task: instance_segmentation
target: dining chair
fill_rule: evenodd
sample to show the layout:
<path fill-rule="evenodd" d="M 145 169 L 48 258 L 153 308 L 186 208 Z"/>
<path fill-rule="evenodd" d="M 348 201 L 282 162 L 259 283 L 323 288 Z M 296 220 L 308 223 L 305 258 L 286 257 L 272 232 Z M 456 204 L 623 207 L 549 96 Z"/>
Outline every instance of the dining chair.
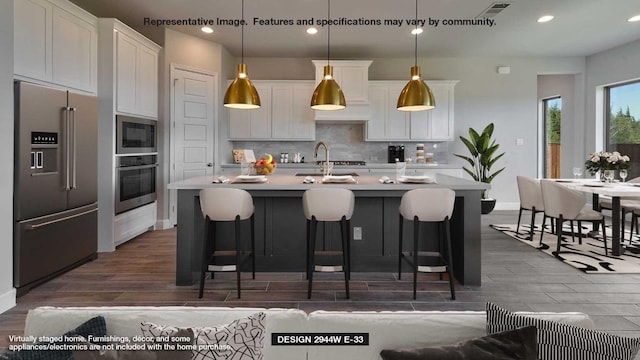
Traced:
<path fill-rule="evenodd" d="M 640 213 L 640 199 L 636 198 L 626 198 L 622 197 L 620 202 L 621 216 L 621 241 L 624 241 L 625 230 L 626 216 L 632 213 L 631 228 L 630 232 L 632 237 L 635 222 L 637 226 L 637 215 L 634 213 Z M 604 197 L 600 196 L 599 207 L 601 209 L 612 210 L 612 199 L 609 197 Z M 640 184 L 640 177 L 636 177 L 627 181 L 627 183 Z"/>
<path fill-rule="evenodd" d="M 542 235 L 546 223 L 547 217 L 544 213 L 544 207 L 540 184 L 540 180 L 524 176 L 516 176 L 520 201 L 520 207 L 516 232 L 519 233 L 519 227 L 521 222 L 521 218 L 523 210 L 531 211 L 530 233 L 529 240 L 533 241 L 534 228 L 535 224 L 535 217 L 537 213 L 543 213 L 543 220 L 541 230 L 541 236 L 540 241 L 542 241 Z M 554 232 L 553 227 L 553 222 L 551 222 L 552 232 Z"/>
<path fill-rule="evenodd" d="M 561 247 L 562 235 L 562 226 L 564 221 L 599 221 L 601 224 L 605 250 L 605 255 L 608 254 L 607 242 L 604 217 L 601 212 L 591 209 L 591 206 L 587 205 L 585 197 L 583 193 L 570 189 L 563 185 L 553 180 L 544 179 L 540 181 L 545 211 L 545 214 L 550 217 L 556 219 L 556 224 L 557 244 L 555 256 L 559 256 Z"/>

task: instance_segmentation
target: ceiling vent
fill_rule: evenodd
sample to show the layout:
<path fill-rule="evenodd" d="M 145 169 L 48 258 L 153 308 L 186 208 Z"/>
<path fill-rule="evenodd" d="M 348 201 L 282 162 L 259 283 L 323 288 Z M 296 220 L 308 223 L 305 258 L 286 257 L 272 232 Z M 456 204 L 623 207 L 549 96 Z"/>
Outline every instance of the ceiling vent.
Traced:
<path fill-rule="evenodd" d="M 477 19 L 481 19 L 492 18 L 507 8 L 507 7 L 512 4 L 508 2 L 498 2 L 494 3 L 482 12 L 475 18 Z"/>

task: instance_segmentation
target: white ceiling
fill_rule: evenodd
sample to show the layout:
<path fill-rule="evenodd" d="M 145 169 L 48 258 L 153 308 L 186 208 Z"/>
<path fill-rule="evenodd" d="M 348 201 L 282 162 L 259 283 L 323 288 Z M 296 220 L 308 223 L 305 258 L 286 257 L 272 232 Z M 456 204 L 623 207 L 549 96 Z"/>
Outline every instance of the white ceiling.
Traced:
<path fill-rule="evenodd" d="M 426 26 L 423 34 L 419 36 L 419 56 L 455 57 L 460 56 L 586 56 L 640 39 L 640 22 L 631 23 L 626 20 L 633 15 L 640 15 L 640 0 L 505 0 L 511 5 L 492 19 L 497 23 L 493 26 Z M 253 18 L 270 19 L 327 19 L 327 0 L 246 0 L 244 17 L 248 24 L 244 30 L 244 55 L 250 57 L 301 57 L 326 58 L 327 40 L 326 27 L 313 36 L 306 34 L 306 26 L 253 25 Z M 98 17 L 115 17 L 144 33 L 153 29 L 143 23 L 145 17 L 163 19 L 241 19 L 241 0 L 70 0 Z M 413 57 L 413 37 L 409 32 L 413 27 L 405 24 L 401 27 L 393 26 L 331 26 L 331 58 Z M 413 19 L 415 15 L 415 0 L 332 0 L 331 5 L 331 19 L 343 18 L 354 19 Z M 419 0 L 418 19 L 474 19 L 492 4 L 494 0 Z M 198 26 L 170 26 L 170 28 L 221 44 L 237 57 L 241 55 L 241 27 L 227 26 L 214 26 L 214 34 L 204 34 Z M 550 22 L 542 24 L 536 22 L 538 16 L 552 14 L 555 18 Z"/>

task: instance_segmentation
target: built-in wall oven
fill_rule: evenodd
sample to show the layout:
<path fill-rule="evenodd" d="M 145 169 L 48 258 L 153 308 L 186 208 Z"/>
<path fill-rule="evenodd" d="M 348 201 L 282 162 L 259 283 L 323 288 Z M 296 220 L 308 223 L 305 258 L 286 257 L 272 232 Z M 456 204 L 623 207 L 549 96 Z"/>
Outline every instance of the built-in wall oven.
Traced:
<path fill-rule="evenodd" d="M 151 203 L 156 200 L 157 155 L 153 154 L 147 155 L 128 155 L 116 157 L 116 188 L 115 211 L 117 214 Z"/>
<path fill-rule="evenodd" d="M 116 115 L 116 154 L 130 154 L 153 153 L 157 153 L 157 121 L 153 120 L 121 115 Z"/>

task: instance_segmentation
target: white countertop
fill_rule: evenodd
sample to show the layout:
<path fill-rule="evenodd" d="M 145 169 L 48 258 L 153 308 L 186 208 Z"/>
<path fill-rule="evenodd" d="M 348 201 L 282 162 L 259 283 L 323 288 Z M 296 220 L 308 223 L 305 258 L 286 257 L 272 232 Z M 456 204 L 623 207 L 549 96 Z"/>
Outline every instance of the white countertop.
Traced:
<path fill-rule="evenodd" d="M 304 182 L 305 176 L 296 176 L 289 174 L 274 174 L 267 176 L 268 181 L 263 183 L 237 183 L 233 181 L 235 177 L 228 176 L 232 182 L 221 184 L 212 182 L 218 178 L 218 175 L 206 176 L 193 178 L 169 184 L 168 189 L 201 189 L 209 187 L 233 187 L 248 190 L 305 190 L 321 186 L 336 186 L 353 190 L 376 190 L 385 191 L 408 190 L 418 188 L 430 187 L 441 188 L 449 188 L 453 190 L 478 190 L 489 189 L 490 185 L 450 176 L 439 174 L 435 177 L 436 184 L 418 184 L 398 183 L 386 184 L 380 183 L 380 176 L 355 176 L 356 183 L 323 184 L 318 182 L 322 177 L 314 177 L 317 181 L 316 183 L 306 184 Z"/>

